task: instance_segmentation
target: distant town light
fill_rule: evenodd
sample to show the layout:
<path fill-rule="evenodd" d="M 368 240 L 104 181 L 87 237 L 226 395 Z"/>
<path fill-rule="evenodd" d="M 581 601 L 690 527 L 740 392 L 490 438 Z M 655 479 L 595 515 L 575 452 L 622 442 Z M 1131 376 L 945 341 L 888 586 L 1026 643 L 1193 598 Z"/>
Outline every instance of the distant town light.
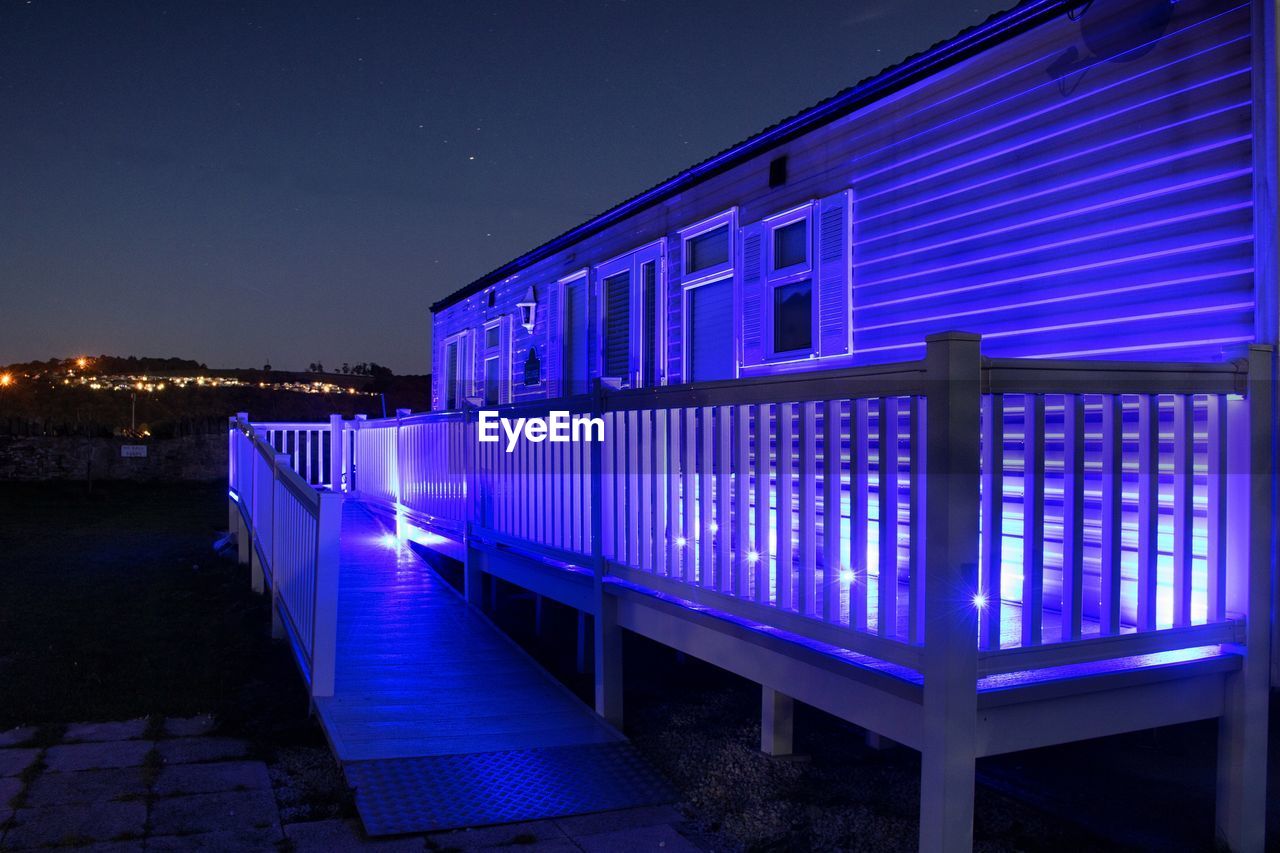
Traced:
<path fill-rule="evenodd" d="M 76 364 L 78 368 L 83 369 L 88 366 L 88 359 L 81 357 L 76 360 Z"/>
<path fill-rule="evenodd" d="M 7 387 L 13 384 L 13 378 L 11 373 L 0 374 L 0 386 Z"/>

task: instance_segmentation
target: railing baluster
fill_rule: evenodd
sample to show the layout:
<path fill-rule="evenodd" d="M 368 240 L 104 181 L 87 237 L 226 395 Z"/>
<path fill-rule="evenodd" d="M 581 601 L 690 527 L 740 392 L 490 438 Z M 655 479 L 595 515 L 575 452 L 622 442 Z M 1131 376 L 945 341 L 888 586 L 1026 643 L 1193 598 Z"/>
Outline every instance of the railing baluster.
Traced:
<path fill-rule="evenodd" d="M 670 474 L 672 462 L 668 450 L 667 425 L 668 410 L 657 410 L 655 414 L 654 450 L 655 454 L 655 462 L 652 472 L 654 483 L 654 551 L 653 569 L 656 575 L 666 576 L 670 573 L 668 556 L 670 534 L 668 528 L 669 510 L 671 501 Z"/>
<path fill-rule="evenodd" d="M 850 489 L 851 520 L 850 525 L 850 568 L 853 574 L 849 589 L 850 601 L 849 624 L 856 630 L 867 631 L 868 612 L 869 564 L 868 560 L 869 492 L 868 476 L 870 451 L 868 428 L 868 400 L 859 398 L 850 403 L 851 426 L 850 464 L 851 468 Z"/>
<path fill-rule="evenodd" d="M 837 623 L 840 617 L 841 591 L 841 537 L 842 515 L 841 501 L 843 484 L 842 457 L 842 401 L 830 400 L 823 403 L 823 412 L 822 549 L 823 556 L 822 617 L 827 622 Z"/>
<path fill-rule="evenodd" d="M 682 507 L 682 537 L 685 545 L 680 549 L 681 557 L 681 576 L 686 582 L 697 583 L 695 538 L 697 518 L 696 513 L 695 490 L 697 433 L 696 426 L 696 411 L 692 406 L 683 410 L 682 438 L 683 442 L 682 487 L 681 503 Z"/>
<path fill-rule="evenodd" d="M 1206 566 L 1207 620 L 1212 623 L 1226 619 L 1226 589 L 1227 501 L 1228 497 L 1227 468 L 1227 398 L 1223 395 L 1209 395 L 1207 402 L 1207 505 L 1206 532 Z"/>
<path fill-rule="evenodd" d="M 737 596 L 745 598 L 750 594 L 750 567 L 748 559 L 750 548 L 750 474 L 751 470 L 750 447 L 750 414 L 748 405 L 732 406 L 733 420 L 732 440 L 733 446 L 732 478 L 733 482 L 733 550 L 731 591 Z"/>
<path fill-rule="evenodd" d="M 794 452 L 793 443 L 793 421 L 794 403 L 781 403 L 776 406 L 776 510 L 775 525 L 777 529 L 775 576 L 774 582 L 777 606 L 788 611 L 794 608 L 792 577 L 794 569 L 793 522 L 792 514 L 793 494 L 792 473 Z"/>
<path fill-rule="evenodd" d="M 1194 438 L 1194 398 L 1190 395 L 1174 395 L 1173 403 L 1173 624 L 1178 627 L 1190 625 L 1192 621 L 1191 612 L 1193 550 Z"/>
<path fill-rule="evenodd" d="M 1157 397 L 1145 394 L 1138 397 L 1138 517 L 1137 622 L 1139 631 L 1156 630 L 1159 493 L 1158 488 L 1159 450 L 1158 420 L 1159 410 Z"/>
<path fill-rule="evenodd" d="M 979 591 L 985 598 L 985 607 L 979 607 L 981 648 L 997 650 L 1001 647 L 1003 518 L 1004 511 L 1003 486 L 1005 462 L 1004 453 L 1004 395 L 992 394 L 984 397 L 982 405 L 981 468 L 981 544 L 982 556 L 980 568 L 981 581 Z"/>
<path fill-rule="evenodd" d="M 925 534 L 924 525 L 924 478 L 927 443 L 925 439 L 926 427 L 923 397 L 913 396 L 909 399 L 909 499 L 908 580 L 908 642 L 915 644 L 923 641 L 923 605 L 922 582 L 924 575 Z"/>
<path fill-rule="evenodd" d="M 1024 450 L 1023 503 L 1023 554 L 1022 641 L 1023 646 L 1037 645 L 1042 642 L 1044 564 L 1044 501 L 1045 455 L 1044 438 L 1045 406 L 1044 395 L 1029 394 L 1023 396 Z"/>
<path fill-rule="evenodd" d="M 1064 412 L 1063 419 L 1064 442 L 1063 446 L 1062 575 L 1061 640 L 1066 641 L 1078 639 L 1082 636 L 1083 610 L 1085 437 L 1085 404 L 1082 395 L 1068 394 L 1063 397 Z"/>
<path fill-rule="evenodd" d="M 644 572 L 653 572 L 653 555 L 652 546 L 655 538 L 653 534 L 653 445 L 652 411 L 639 412 L 640 423 L 639 438 L 638 442 L 640 455 L 637 473 L 639 488 L 639 527 L 638 531 L 639 553 L 639 568 Z"/>
<path fill-rule="evenodd" d="M 714 408 L 716 427 L 716 468 L 715 477 L 716 527 L 715 531 L 716 575 L 715 588 L 723 592 L 732 592 L 731 546 L 733 527 L 730 512 L 731 484 L 731 456 L 732 442 L 731 419 L 732 408 L 728 406 L 718 406 Z"/>
<path fill-rule="evenodd" d="M 770 534 L 772 528 L 770 516 L 770 439 L 771 431 L 768 405 L 758 404 L 752 407 L 754 414 L 754 464 L 752 469 L 754 478 L 754 517 L 753 536 L 755 556 L 754 573 L 754 598 L 760 602 L 768 602 L 770 595 L 768 580 L 771 559 Z"/>
<path fill-rule="evenodd" d="M 799 410 L 799 446 L 800 450 L 799 469 L 799 520 L 798 524 L 799 564 L 796 609 L 805 616 L 817 615 L 816 529 L 817 475 L 816 465 L 818 454 L 816 424 L 816 404 L 810 400 L 801 404 Z"/>
<path fill-rule="evenodd" d="M 713 548 L 714 527 L 713 468 L 714 460 L 713 449 L 714 443 L 713 408 L 701 406 L 698 410 L 698 510 L 698 579 L 701 586 L 714 588 L 716 584 Z"/>
<path fill-rule="evenodd" d="M 883 636 L 897 636 L 898 490 L 898 398 L 886 397 L 880 400 L 878 423 L 878 453 L 877 476 L 879 539 L 879 571 L 877 585 L 877 632 Z"/>
<path fill-rule="evenodd" d="M 1120 633 L 1123 535 L 1123 402 L 1120 395 L 1104 395 L 1102 402 L 1102 434 L 1100 521 L 1100 635 L 1111 636 Z"/>

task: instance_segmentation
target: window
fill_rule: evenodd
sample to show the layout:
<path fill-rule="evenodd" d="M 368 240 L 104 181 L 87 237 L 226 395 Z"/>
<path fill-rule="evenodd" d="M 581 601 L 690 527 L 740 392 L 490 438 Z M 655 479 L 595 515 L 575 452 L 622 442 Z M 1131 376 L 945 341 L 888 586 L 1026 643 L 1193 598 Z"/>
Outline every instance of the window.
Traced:
<path fill-rule="evenodd" d="M 603 279 L 604 314 L 602 375 L 608 377 L 628 377 L 630 373 L 631 339 L 631 277 L 628 269 Z"/>
<path fill-rule="evenodd" d="M 588 364 L 588 333 L 589 329 L 587 287 L 587 276 L 585 272 L 562 282 L 563 330 L 561 335 L 563 379 L 563 394 L 567 396 L 586 394 L 588 390 L 589 369 Z"/>
<path fill-rule="evenodd" d="M 687 258 L 686 273 L 691 275 L 699 272 L 726 264 L 729 259 L 730 243 L 728 226 L 724 225 L 707 232 L 692 237 L 687 240 Z"/>
<path fill-rule="evenodd" d="M 665 295 L 662 291 L 661 263 L 665 244 L 659 241 L 606 261 L 595 268 L 599 288 L 600 312 L 598 321 L 600 369 L 601 377 L 618 380 L 623 387 L 643 387 L 660 383 L 662 376 L 661 350 L 663 338 L 662 309 Z"/>
<path fill-rule="evenodd" d="M 684 363 L 684 380 L 696 382 L 732 378 L 737 375 L 737 339 L 734 332 L 737 212 L 734 208 L 682 230 L 680 234 L 685 259 L 683 279 Z"/>
<path fill-rule="evenodd" d="M 443 401 L 445 410 L 456 411 L 462 407 L 470 375 L 468 351 L 470 332 L 464 332 L 447 339 L 444 343 L 444 375 Z"/>
<path fill-rule="evenodd" d="M 773 232 L 773 267 L 775 271 L 806 263 L 808 259 L 808 221 L 802 219 L 776 228 Z"/>
<path fill-rule="evenodd" d="M 687 285 L 731 274 L 734 269 L 734 261 L 737 224 L 737 212 L 734 208 L 679 231 L 683 255 L 683 283 Z"/>
<path fill-rule="evenodd" d="M 765 339 L 769 357 L 791 358 L 809 356 L 816 351 L 816 303 L 813 284 L 813 207 L 811 203 L 767 219 L 763 222 L 767 260 L 765 267 L 765 309 L 767 322 Z"/>
<path fill-rule="evenodd" d="M 500 401 L 500 360 L 497 356 L 486 358 L 485 363 L 484 390 L 484 405 L 489 406 L 497 406 Z"/>
<path fill-rule="evenodd" d="M 813 314 L 812 283 L 809 278 L 773 287 L 774 352 L 779 354 L 813 350 Z"/>
<path fill-rule="evenodd" d="M 509 401 L 507 383 L 503 381 L 507 369 L 508 355 L 503 346 L 505 335 L 503 325 L 505 321 L 500 319 L 485 325 L 483 339 L 483 376 L 482 394 L 485 406 L 495 406 Z"/>

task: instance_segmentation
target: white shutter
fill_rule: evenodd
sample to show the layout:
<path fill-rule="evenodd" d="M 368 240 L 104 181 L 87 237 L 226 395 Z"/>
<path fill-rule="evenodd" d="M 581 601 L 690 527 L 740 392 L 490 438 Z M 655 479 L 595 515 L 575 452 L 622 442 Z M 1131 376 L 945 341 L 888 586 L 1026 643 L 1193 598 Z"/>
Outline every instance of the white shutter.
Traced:
<path fill-rule="evenodd" d="M 765 278 L 763 274 L 765 229 L 763 223 L 755 223 L 741 228 L 741 261 L 740 265 L 742 286 L 742 365 L 747 366 L 763 363 L 765 355 L 764 304 Z"/>
<path fill-rule="evenodd" d="M 851 287 L 851 193 L 847 190 L 819 201 L 815 226 L 817 234 L 817 262 L 816 266 L 819 332 L 819 354 L 824 357 L 850 353 L 852 344 Z"/>

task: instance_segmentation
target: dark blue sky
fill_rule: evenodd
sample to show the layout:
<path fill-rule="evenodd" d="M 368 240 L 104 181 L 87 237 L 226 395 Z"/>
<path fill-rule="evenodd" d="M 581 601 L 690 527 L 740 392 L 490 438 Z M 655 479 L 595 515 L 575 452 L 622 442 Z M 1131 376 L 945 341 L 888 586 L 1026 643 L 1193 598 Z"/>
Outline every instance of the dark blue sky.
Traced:
<path fill-rule="evenodd" d="M 429 304 L 503 262 L 702 158 L 1011 4 L 1013 0 L 930 0 L 590 2 L 167 3 L 0 0 L 0 363 L 85 353 L 185 356 L 221 366 L 275 365 L 278 369 L 372 360 L 406 373 L 428 370 Z"/>

